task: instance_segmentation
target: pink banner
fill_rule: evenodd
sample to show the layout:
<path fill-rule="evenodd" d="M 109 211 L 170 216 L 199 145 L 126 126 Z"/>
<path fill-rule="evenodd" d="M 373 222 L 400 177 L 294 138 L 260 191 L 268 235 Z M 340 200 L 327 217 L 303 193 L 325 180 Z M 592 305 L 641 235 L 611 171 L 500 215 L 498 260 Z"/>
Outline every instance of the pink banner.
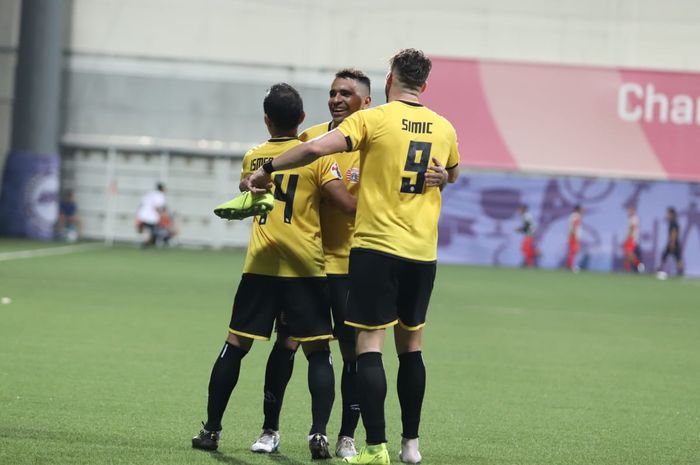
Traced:
<path fill-rule="evenodd" d="M 457 129 L 463 166 L 551 173 L 560 173 L 602 176 L 700 181 L 700 74 L 576 67 L 433 58 L 433 69 L 423 101 L 427 105 L 448 118 Z"/>

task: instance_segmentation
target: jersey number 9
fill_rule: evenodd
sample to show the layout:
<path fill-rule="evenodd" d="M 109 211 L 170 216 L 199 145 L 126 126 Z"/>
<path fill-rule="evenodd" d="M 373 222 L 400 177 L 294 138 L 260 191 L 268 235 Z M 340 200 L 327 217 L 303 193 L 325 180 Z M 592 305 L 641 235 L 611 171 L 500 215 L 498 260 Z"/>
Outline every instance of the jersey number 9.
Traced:
<path fill-rule="evenodd" d="M 402 182 L 400 191 L 403 193 L 416 194 L 422 194 L 424 189 L 425 179 L 425 175 L 429 163 L 432 143 L 428 142 L 410 141 L 406 162 L 404 169 L 405 172 L 416 172 L 415 183 L 412 183 L 410 177 L 402 177 Z M 420 157 L 416 160 L 417 152 L 420 152 Z"/>

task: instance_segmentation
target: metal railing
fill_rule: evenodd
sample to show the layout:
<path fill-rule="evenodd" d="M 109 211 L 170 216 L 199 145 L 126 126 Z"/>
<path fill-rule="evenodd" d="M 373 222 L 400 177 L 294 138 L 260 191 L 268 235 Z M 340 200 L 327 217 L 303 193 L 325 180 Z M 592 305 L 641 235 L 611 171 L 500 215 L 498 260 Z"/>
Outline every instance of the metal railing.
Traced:
<path fill-rule="evenodd" d="M 217 248 L 225 246 L 246 246 L 249 237 L 250 221 L 225 222 L 212 214 L 213 207 L 237 194 L 242 155 L 254 144 L 211 140 L 186 140 L 131 136 L 67 134 L 61 139 L 61 190 L 73 189 L 83 225 L 82 237 L 108 242 L 121 241 L 135 242 L 141 239 L 135 228 L 135 215 L 142 197 L 159 182 L 166 184 L 167 206 L 174 218 L 178 241 L 186 245 L 203 245 Z"/>

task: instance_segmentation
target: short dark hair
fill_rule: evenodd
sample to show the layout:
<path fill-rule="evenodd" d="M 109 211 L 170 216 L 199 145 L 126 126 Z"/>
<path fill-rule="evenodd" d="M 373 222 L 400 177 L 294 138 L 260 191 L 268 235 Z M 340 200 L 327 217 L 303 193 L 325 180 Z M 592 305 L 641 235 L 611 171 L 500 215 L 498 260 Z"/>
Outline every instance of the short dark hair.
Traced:
<path fill-rule="evenodd" d="M 334 78 L 343 79 L 352 79 L 365 85 L 371 93 L 371 82 L 369 77 L 364 73 L 360 70 L 353 68 L 345 68 L 337 71 Z"/>
<path fill-rule="evenodd" d="M 300 122 L 303 112 L 303 102 L 301 96 L 295 88 L 286 83 L 277 83 L 270 87 L 266 94 L 263 104 L 264 111 L 275 127 L 277 129 L 286 131 L 297 128 Z"/>
<path fill-rule="evenodd" d="M 668 207 L 667 210 L 668 213 L 673 216 L 677 216 L 677 213 L 675 208 L 673 207 Z"/>
<path fill-rule="evenodd" d="M 162 182 L 158 182 L 156 185 L 156 189 L 160 191 L 163 191 L 165 188 L 164 184 Z"/>
<path fill-rule="evenodd" d="M 390 59 L 390 68 L 393 73 L 397 74 L 398 79 L 404 84 L 410 87 L 418 89 L 424 85 L 430 73 L 432 66 L 431 60 L 421 51 L 416 49 L 409 48 L 401 50 Z"/>

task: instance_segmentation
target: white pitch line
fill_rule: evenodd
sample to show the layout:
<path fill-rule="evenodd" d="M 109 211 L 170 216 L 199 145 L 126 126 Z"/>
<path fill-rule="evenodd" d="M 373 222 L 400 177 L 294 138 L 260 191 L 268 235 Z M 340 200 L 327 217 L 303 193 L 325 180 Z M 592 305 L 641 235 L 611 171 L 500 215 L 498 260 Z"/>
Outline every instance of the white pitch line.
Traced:
<path fill-rule="evenodd" d="M 53 247 L 29 250 L 25 250 L 0 253 L 0 262 L 7 261 L 31 258 L 37 258 L 51 256 L 71 254 L 105 247 L 104 244 L 82 244 L 78 245 L 74 245 Z"/>

